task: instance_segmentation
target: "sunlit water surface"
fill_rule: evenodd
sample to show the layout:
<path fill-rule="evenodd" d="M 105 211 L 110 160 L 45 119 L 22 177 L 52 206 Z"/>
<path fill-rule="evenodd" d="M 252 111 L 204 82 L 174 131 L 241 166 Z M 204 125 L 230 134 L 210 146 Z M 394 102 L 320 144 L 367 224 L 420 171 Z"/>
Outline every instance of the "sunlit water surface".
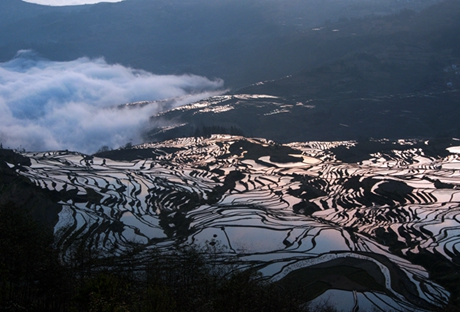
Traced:
<path fill-rule="evenodd" d="M 330 281 L 331 288 L 315 300 L 328 300 L 347 310 L 376 307 L 399 311 L 429 309 L 447 303 L 449 293 L 430 279 L 427 271 L 421 266 L 413 264 L 405 256 L 423 251 L 437 254 L 450 261 L 456 261 L 460 254 L 459 206 L 460 190 L 458 147 L 452 147 L 447 157 L 427 156 L 422 148 L 412 146 L 410 141 L 397 143 L 405 147 L 381 153 L 370 153 L 363 161 L 348 163 L 338 160 L 332 151 L 337 147 L 354 148 L 355 142 L 321 142 L 295 143 L 282 146 L 266 140 L 216 135 L 209 138 L 182 139 L 138 146 L 131 153 L 149 148 L 153 156 L 131 161 L 118 161 L 65 151 L 27 154 L 33 164 L 21 173 L 42 187 L 63 193 L 71 192 L 74 196 L 60 202 L 63 206 L 56 229 L 63 242 L 73 234 L 89 237 L 101 249 L 111 250 L 129 248 L 133 242 L 146 248 L 167 248 L 175 243 L 187 244 L 219 241 L 225 255 L 237 255 L 242 267 L 255 266 L 267 278 L 277 282 L 293 277 L 290 273 L 315 268 L 330 268 L 340 263 L 346 267 L 360 267 L 385 290 L 365 289 L 351 281 L 336 285 L 334 280 Z"/>

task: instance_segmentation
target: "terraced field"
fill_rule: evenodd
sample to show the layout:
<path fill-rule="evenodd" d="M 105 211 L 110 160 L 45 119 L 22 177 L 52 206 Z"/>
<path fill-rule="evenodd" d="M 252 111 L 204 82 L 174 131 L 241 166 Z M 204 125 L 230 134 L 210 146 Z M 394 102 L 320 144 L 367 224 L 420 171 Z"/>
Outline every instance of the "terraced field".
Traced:
<path fill-rule="evenodd" d="M 82 239 L 99 248 L 116 254 L 135 245 L 146 250 L 158 248 L 166 250 L 174 244 L 220 244 L 223 257 L 231 255 L 237 257 L 240 267 L 255 267 L 267 278 L 305 294 L 305 300 L 326 298 L 346 310 L 379 308 L 385 310 L 432 310 L 447 303 L 450 296 L 456 296 L 460 250 L 459 239 L 460 161 L 454 141 L 435 146 L 433 142 L 409 141 L 358 143 L 353 141 L 292 143 L 281 145 L 267 140 L 218 135 L 207 138 L 186 138 L 136 146 L 132 149 L 116 150 L 91 156 L 65 151 L 25 154 L 32 162 L 30 166 L 9 165 L 42 187 L 56 192 L 63 206 L 55 231 L 60 237 L 59 244 L 71 248 L 72 242 Z"/>

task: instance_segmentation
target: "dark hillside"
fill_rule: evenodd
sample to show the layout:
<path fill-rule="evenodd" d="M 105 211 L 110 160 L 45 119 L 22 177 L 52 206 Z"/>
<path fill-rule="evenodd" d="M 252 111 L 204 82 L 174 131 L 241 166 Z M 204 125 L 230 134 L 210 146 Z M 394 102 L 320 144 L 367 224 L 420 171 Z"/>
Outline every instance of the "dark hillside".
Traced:
<path fill-rule="evenodd" d="M 456 1 L 445 1 L 419 13 L 405 11 L 395 15 L 377 18 L 373 17 L 343 21 L 327 26 L 315 33 L 310 33 L 306 38 L 316 38 L 320 43 L 315 49 L 328 53 L 333 61 L 313 69 L 287 78 L 242 89 L 238 92 L 245 93 L 263 93 L 283 95 L 294 91 L 313 96 L 319 93 L 323 96 L 333 96 L 342 91 L 375 94 L 403 93 L 447 90 L 448 82 L 452 82 L 451 88 L 458 88 L 458 66 L 460 62 L 459 48 L 460 30 L 460 3 Z M 335 34 L 324 35 L 329 31 Z"/>
<path fill-rule="evenodd" d="M 460 4 L 456 1 L 445 1 L 419 13 L 408 11 L 389 16 L 345 20 L 329 24 L 305 34 L 305 41 L 317 43 L 305 57 L 314 58 L 322 65 L 281 79 L 254 84 L 234 92 L 234 98 L 221 101 L 211 100 L 207 109 L 192 106 L 174 110 L 152 117 L 154 123 L 159 120 L 182 125 L 168 130 L 154 128 L 148 133 L 147 140 L 168 138 L 193 135 L 199 128 L 217 126 L 239 129 L 246 136 L 262 137 L 280 142 L 320 140 L 344 140 L 368 137 L 381 138 L 424 138 L 460 136 L 460 130 L 457 121 L 460 116 L 460 58 L 457 51 L 460 14 Z M 259 100 L 256 94 L 265 94 L 276 98 L 265 97 Z M 252 98 L 237 94 L 252 94 Z"/>
<path fill-rule="evenodd" d="M 15 170 L 27 170 L 26 167 L 30 165 L 30 159 L 7 149 L 0 149 L 0 206 L 13 205 L 24 211 L 20 212 L 25 215 L 29 215 L 32 219 L 49 229 L 53 229 L 58 220 L 58 214 L 61 208 L 52 192 L 38 187 L 26 178 L 18 174 Z"/>
<path fill-rule="evenodd" d="M 0 3 L 0 14 L 2 18 L 0 20 L 0 25 L 2 28 L 7 25 L 11 23 L 15 23 L 22 20 L 22 21 L 39 16 L 39 15 L 51 13 L 59 14 L 79 11 L 86 6 L 72 6 L 60 7 L 44 6 L 31 3 L 25 2 L 21 0 L 2 0 Z"/>
<path fill-rule="evenodd" d="M 105 57 L 109 63 L 117 63 L 150 71 L 157 74 L 177 74 L 188 73 L 224 79 L 229 87 L 240 87 L 257 81 L 278 78 L 317 65 L 334 57 L 342 57 L 344 49 L 329 49 L 327 44 L 321 49 L 324 40 L 329 41 L 329 35 L 311 36 L 311 29 L 327 21 L 335 21 L 341 18 L 360 17 L 371 14 L 391 14 L 405 8 L 418 9 L 437 1 L 433 0 L 414 1 L 402 3 L 397 1 L 303 1 L 287 2 L 278 0 L 266 1 L 165 1 L 127 0 L 122 2 L 70 7 L 50 7 L 34 5 L 17 0 L 6 0 L 0 3 L 0 61 L 6 61 L 12 58 L 19 49 L 33 49 L 45 58 L 57 61 L 67 61 L 82 57 Z"/>

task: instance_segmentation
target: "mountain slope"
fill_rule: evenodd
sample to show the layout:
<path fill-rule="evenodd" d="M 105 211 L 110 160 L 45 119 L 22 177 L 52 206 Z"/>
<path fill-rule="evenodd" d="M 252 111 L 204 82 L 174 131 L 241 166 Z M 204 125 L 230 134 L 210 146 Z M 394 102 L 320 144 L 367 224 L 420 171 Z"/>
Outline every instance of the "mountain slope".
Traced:
<path fill-rule="evenodd" d="M 317 40 L 318 44 L 315 48 L 320 66 L 276 80 L 261 82 L 235 91 L 227 97 L 208 99 L 196 104 L 165 112 L 152 117 L 152 129 L 146 135 L 146 141 L 185 136 L 203 133 L 202 129 L 216 133 L 213 127 L 222 127 L 227 134 L 232 128 L 247 136 L 261 137 L 281 142 L 290 142 L 312 140 L 345 140 L 369 137 L 380 138 L 443 137 L 460 136 L 460 130 L 457 121 L 460 117 L 459 101 L 460 77 L 460 58 L 458 42 L 460 25 L 460 5 L 458 1 L 446 1 L 419 13 L 405 11 L 396 15 L 344 21 L 329 25 L 305 35 L 306 40 Z M 323 58 L 319 58 L 320 51 L 324 52 Z M 167 125 L 163 127 L 154 126 L 160 124 Z"/>
<path fill-rule="evenodd" d="M 318 63 L 325 56 L 315 50 L 319 40 L 306 38 L 303 34 L 327 20 L 335 20 L 341 17 L 355 17 L 373 13 L 384 14 L 396 12 L 406 7 L 418 9 L 436 1 L 431 0 L 415 1 L 404 3 L 382 0 L 369 2 L 357 1 L 295 1 L 286 5 L 285 1 L 276 0 L 266 1 L 163 1 L 129 0 L 118 3 L 101 3 L 96 5 L 56 8 L 33 5 L 17 0 L 8 0 L 7 4 L 2 3 L 0 13 L 0 61 L 10 60 L 20 49 L 33 49 L 45 58 L 58 61 L 67 61 L 82 57 L 105 57 L 107 61 L 150 71 L 157 74 L 173 74 L 188 73 L 224 79 L 229 87 L 240 87 L 257 81 L 277 78 Z"/>

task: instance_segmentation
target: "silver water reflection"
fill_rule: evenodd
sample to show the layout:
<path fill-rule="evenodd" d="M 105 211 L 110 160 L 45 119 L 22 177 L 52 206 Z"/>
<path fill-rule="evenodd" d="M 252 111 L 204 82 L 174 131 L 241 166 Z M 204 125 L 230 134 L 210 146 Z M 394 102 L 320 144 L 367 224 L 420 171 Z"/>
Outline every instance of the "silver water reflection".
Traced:
<path fill-rule="evenodd" d="M 445 259 L 455 262 L 459 255 L 459 222 L 458 218 L 460 193 L 457 189 L 460 161 L 454 149 L 446 158 L 427 156 L 419 145 L 409 141 L 394 142 L 398 149 L 367 154 L 364 160 L 348 163 L 338 160 L 332 149 L 338 147 L 352 150 L 355 142 L 315 142 L 278 145 L 266 140 L 226 136 L 213 136 L 209 138 L 182 139 L 138 146 L 129 152 L 131 156 L 143 155 L 132 161 L 113 160 L 69 152 L 55 152 L 28 154 L 33 164 L 20 172 L 42 187 L 59 192 L 64 206 L 56 230 L 62 235 L 61 242 L 71 237 L 90 237 L 93 244 L 107 250 L 124 250 L 134 241 L 148 248 L 165 248 L 174 243 L 189 244 L 217 240 L 226 247 L 226 253 L 238 255 L 243 267 L 255 266 L 272 281 L 286 280 L 309 269 L 330 269 L 339 264 L 348 268 L 358 267 L 375 281 L 376 289 L 366 289 L 352 281 L 326 280 L 331 287 L 322 295 L 350 309 L 376 307 L 400 311 L 429 309 L 447 303 L 449 293 L 431 280 L 423 267 L 410 263 L 409 256 L 422 251 L 439 254 Z"/>

